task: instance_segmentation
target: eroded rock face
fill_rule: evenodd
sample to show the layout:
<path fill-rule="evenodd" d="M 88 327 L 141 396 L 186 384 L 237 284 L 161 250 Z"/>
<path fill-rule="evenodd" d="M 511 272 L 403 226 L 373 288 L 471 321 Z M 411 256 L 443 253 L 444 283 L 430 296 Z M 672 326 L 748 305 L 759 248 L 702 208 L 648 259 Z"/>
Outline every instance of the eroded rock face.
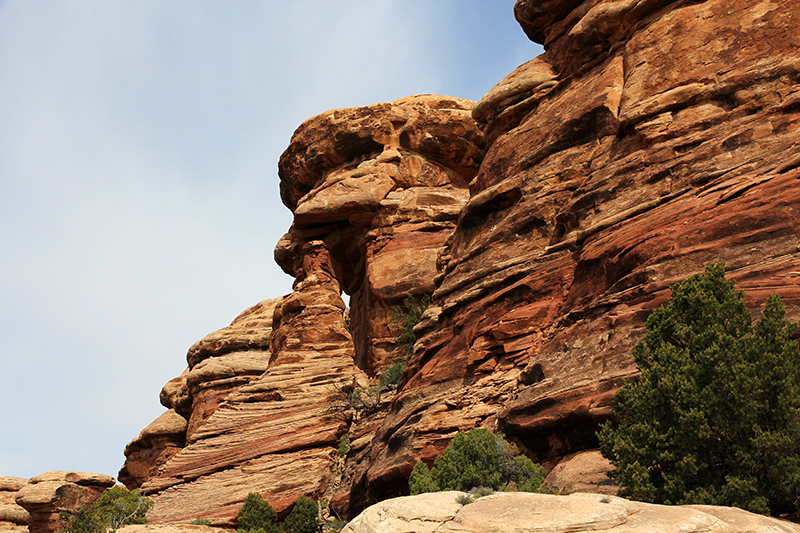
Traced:
<path fill-rule="evenodd" d="M 547 53 L 514 71 L 478 103 L 473 114 L 483 125 L 490 145 L 454 231 L 442 255 L 433 300 L 403 384 L 367 452 L 350 494 L 352 509 L 402 493 L 408 473 L 419 458 L 430 461 L 460 429 L 484 426 L 504 432 L 530 457 L 550 467 L 571 454 L 596 447 L 597 425 L 612 416 L 611 397 L 624 380 L 637 372 L 630 352 L 642 335 L 646 315 L 669 299 L 669 286 L 722 259 L 753 310 L 762 307 L 769 293 L 780 294 L 790 319 L 800 320 L 800 207 L 800 33 L 800 6 L 790 1 L 765 1 L 733 5 L 723 0 L 698 2 L 630 1 L 518 1 L 515 12 L 529 36 L 545 45 Z"/>
<path fill-rule="evenodd" d="M 355 380 L 352 341 L 344 321 L 344 307 L 338 282 L 332 278 L 329 254 L 321 243 L 309 243 L 304 252 L 304 260 L 292 293 L 275 304 L 270 364 L 260 375 L 230 392 L 208 418 L 193 432 L 187 445 L 161 467 L 157 476 L 142 484 L 143 493 L 151 494 L 156 506 L 148 515 L 151 523 L 189 522 L 197 518 L 206 518 L 216 525 L 232 527 L 242 502 L 249 492 L 261 492 L 279 513 L 285 514 L 301 494 L 318 499 L 325 492 L 334 462 L 339 438 L 346 432 L 346 420 L 329 410 L 336 393 L 335 385 Z M 193 372 L 203 364 L 198 363 L 189 374 Z"/>
<path fill-rule="evenodd" d="M 362 108 L 334 110 L 311 119 L 298 129 L 280 163 L 282 198 L 295 214 L 293 226 L 276 248 L 276 261 L 296 280 L 291 295 L 248 309 L 229 326 L 195 344 L 188 352 L 189 371 L 165 385 L 160 401 L 170 410 L 127 447 L 126 477 L 155 500 L 149 519 L 153 524 L 178 523 L 204 517 L 219 526 L 232 527 L 246 493 L 260 491 L 280 514 L 286 514 L 300 495 L 318 499 L 348 494 L 353 468 L 345 469 L 337 449 L 341 438 L 350 432 L 353 454 L 365 450 L 394 392 L 381 390 L 378 414 L 349 408 L 344 395 L 376 383 L 378 374 L 399 357 L 389 325 L 392 307 L 409 295 L 433 292 L 439 254 L 469 196 L 467 186 L 477 173 L 484 147 L 483 135 L 471 115 L 473 102 L 447 97 L 422 95 Z M 351 311 L 346 319 L 342 291 L 350 294 Z M 171 431 L 158 430 L 169 420 Z M 156 442 L 176 443 L 172 449 Z M 183 434 L 186 446 L 177 442 Z"/>
<path fill-rule="evenodd" d="M 614 496 L 580 493 L 567 496 L 527 493 L 497 493 L 483 497 L 465 505 L 457 502 L 467 494 L 456 492 L 439 492 L 387 500 L 369 507 L 343 529 L 343 533 L 365 533 L 377 531 L 385 533 L 432 533 L 436 532 L 513 533 L 521 531 L 544 531 L 555 533 L 582 531 L 613 532 L 617 533 L 655 531 L 666 533 L 679 533 L 687 531 L 706 531 L 710 533 L 737 533 L 800 532 L 800 528 L 795 524 L 733 508 L 709 506 L 666 506 L 629 501 Z"/>

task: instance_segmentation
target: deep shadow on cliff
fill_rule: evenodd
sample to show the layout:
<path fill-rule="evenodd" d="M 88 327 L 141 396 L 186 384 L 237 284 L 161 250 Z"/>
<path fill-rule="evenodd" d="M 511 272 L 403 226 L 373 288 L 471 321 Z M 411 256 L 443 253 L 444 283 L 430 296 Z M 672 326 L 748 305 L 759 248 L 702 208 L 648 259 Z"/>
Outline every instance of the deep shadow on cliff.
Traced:
<path fill-rule="evenodd" d="M 417 460 L 433 461 L 458 430 L 482 426 L 506 433 L 528 456 L 549 468 L 553 490 L 613 490 L 602 473 L 609 467 L 596 457 L 596 427 L 611 416 L 611 395 L 636 369 L 629 351 L 641 336 L 646 315 L 668 299 L 670 285 L 722 259 L 752 309 L 761 308 L 769 294 L 780 294 L 790 320 L 800 320 L 800 34 L 800 6 L 788 0 L 768 0 L 734 5 L 730 1 L 602 0 L 517 0 L 515 12 L 525 33 L 547 51 L 502 79 L 479 103 L 431 94 L 323 113 L 299 126 L 280 162 L 281 196 L 295 220 L 275 250 L 276 262 L 296 280 L 291 294 L 258 304 L 189 349 L 187 373 L 166 385 L 160 400 L 169 410 L 128 445 L 121 480 L 150 494 L 156 502 L 150 521 L 170 523 L 208 517 L 215 525 L 229 526 L 247 492 L 259 491 L 284 515 L 299 495 L 328 500 L 340 514 L 351 516 L 375 501 L 408 493 L 407 478 Z M 397 391 L 384 393 L 377 411 L 361 412 L 339 408 L 342 393 L 375 384 L 381 371 L 404 356 L 394 347 L 389 315 L 407 294 L 429 294 L 434 300 L 417 329 L 419 339 Z M 346 456 L 336 452 L 342 437 L 352 443 Z M 557 477 L 572 469 L 586 482 Z M 340 294 L 350 294 L 349 314 Z"/>

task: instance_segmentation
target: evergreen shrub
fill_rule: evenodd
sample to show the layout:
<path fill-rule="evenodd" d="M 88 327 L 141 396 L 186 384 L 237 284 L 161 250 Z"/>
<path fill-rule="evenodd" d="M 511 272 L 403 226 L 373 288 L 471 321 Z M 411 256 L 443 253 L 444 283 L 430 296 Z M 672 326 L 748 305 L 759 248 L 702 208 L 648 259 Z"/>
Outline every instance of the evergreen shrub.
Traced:
<path fill-rule="evenodd" d="M 642 376 L 625 384 L 612 398 L 617 423 L 607 422 L 598 434 L 602 453 L 616 466 L 611 475 L 620 481 L 620 495 L 642 501 L 669 504 L 706 504 L 734 506 L 760 513 L 781 514 L 796 511 L 800 490 L 800 349 L 790 336 L 797 325 L 783 319 L 786 314 L 778 296 L 770 296 L 756 324 L 745 305 L 743 292 L 734 290 L 734 283 L 725 279 L 724 262 L 705 267 L 705 274 L 694 275 L 672 287 L 672 300 L 647 317 L 645 338 L 632 351 Z"/>

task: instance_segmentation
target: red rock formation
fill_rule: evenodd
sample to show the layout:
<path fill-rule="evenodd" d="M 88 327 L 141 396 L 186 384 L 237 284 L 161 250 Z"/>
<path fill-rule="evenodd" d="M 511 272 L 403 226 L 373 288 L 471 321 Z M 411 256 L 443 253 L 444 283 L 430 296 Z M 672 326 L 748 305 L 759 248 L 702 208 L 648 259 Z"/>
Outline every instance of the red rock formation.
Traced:
<path fill-rule="evenodd" d="M 780 293 L 792 320 L 800 319 L 800 241 L 800 113 L 800 7 L 786 0 L 733 4 L 724 0 L 698 2 L 632 1 L 517 1 L 516 14 L 527 34 L 545 45 L 547 51 L 500 82 L 474 109 L 491 144 L 442 259 L 432 307 L 403 385 L 365 455 L 350 493 L 351 510 L 404 491 L 404 479 L 418 458 L 431 459 L 459 429 L 481 426 L 496 427 L 518 442 L 529 456 L 550 465 L 569 454 L 596 446 L 596 425 L 611 416 L 611 396 L 625 378 L 637 372 L 629 351 L 641 335 L 646 314 L 669 299 L 669 286 L 721 259 L 753 308 L 761 307 L 769 293 Z"/>
<path fill-rule="evenodd" d="M 518 0 L 515 13 L 527 35 L 546 46 L 546 53 L 515 70 L 478 103 L 440 96 L 416 96 L 366 107 L 328 111 L 299 127 L 280 162 L 281 197 L 294 214 L 294 224 L 275 249 L 276 261 L 296 280 L 294 291 L 275 306 L 273 322 L 222 334 L 190 349 L 190 372 L 165 386 L 162 402 L 188 420 L 187 446 L 168 459 L 151 446 L 156 473 L 141 486 L 156 499 L 155 522 L 177 522 L 201 517 L 229 527 L 247 491 L 261 491 L 281 513 L 300 495 L 331 498 L 338 512 L 351 515 L 375 501 L 407 492 L 406 478 L 419 458 L 432 461 L 459 430 L 482 426 L 504 431 L 527 454 L 549 468 L 568 457 L 550 481 L 568 491 L 570 471 L 602 473 L 608 466 L 575 454 L 596 447 L 595 430 L 611 416 L 611 397 L 624 379 L 637 373 L 629 351 L 642 335 L 645 316 L 669 299 L 669 286 L 721 259 L 755 310 L 770 293 L 780 293 L 791 320 L 800 320 L 800 212 L 800 33 L 800 8 L 787 0 L 764 0 L 734 5 L 726 0 Z M 433 304 L 416 330 L 421 335 L 399 388 L 370 416 L 352 417 L 327 408 L 353 387 L 368 385 L 391 362 L 402 357 L 393 346 L 389 310 L 406 296 L 433 291 Z M 351 447 L 343 465 L 335 450 L 339 437 L 349 434 Z M 350 323 L 346 323 L 341 291 L 350 294 Z"/>
<path fill-rule="evenodd" d="M 337 446 L 352 427 L 353 449 L 361 449 L 381 418 L 348 409 L 344 396 L 358 387 L 368 387 L 370 379 L 399 357 L 389 325 L 392 306 L 401 302 L 408 293 L 433 292 L 439 252 L 452 232 L 483 154 L 483 138 L 471 116 L 472 102 L 429 94 L 362 108 L 332 111 L 311 119 L 298 129 L 280 163 L 282 198 L 295 213 L 295 223 L 276 249 L 276 261 L 296 279 L 292 294 L 242 314 L 230 327 L 208 336 L 188 350 L 189 371 L 166 385 L 161 396 L 174 431 L 156 431 L 158 420 L 127 447 L 126 479 L 154 498 L 155 506 L 149 517 L 153 523 L 173 523 L 205 517 L 217 525 L 231 526 L 247 492 L 260 491 L 279 513 L 286 513 L 300 495 L 317 498 L 333 494 L 342 482 L 333 475 L 341 466 Z M 185 447 L 168 448 L 163 442 L 177 443 L 181 418 L 188 418 Z M 352 311 L 347 325 L 341 291 L 350 292 Z M 384 391 L 379 403 L 386 406 L 392 391 Z"/>
<path fill-rule="evenodd" d="M 242 312 L 229 326 L 207 336 L 193 345 L 189 350 L 187 356 L 189 367 L 183 374 L 167 383 L 162 390 L 160 396 L 161 403 L 169 409 L 142 431 L 140 435 L 125 447 L 126 462 L 119 474 L 119 480 L 130 489 L 138 487 L 151 478 L 157 476 L 160 469 L 189 442 L 193 442 L 193 435 L 215 411 L 228 395 L 264 372 L 269 362 L 269 343 L 272 330 L 272 316 L 276 305 L 281 301 L 277 298 L 263 301 Z"/>
<path fill-rule="evenodd" d="M 298 128 L 280 161 L 281 197 L 294 214 L 294 225 L 276 248 L 276 260 L 288 274 L 295 276 L 302 246 L 311 239 L 321 239 L 332 253 L 335 275 L 351 298 L 351 322 L 358 366 L 374 377 L 396 358 L 390 322 L 391 307 L 400 304 L 407 295 L 433 292 L 438 253 L 452 232 L 459 213 L 468 196 L 467 185 L 475 175 L 484 153 L 484 138 L 470 115 L 473 102 L 450 97 L 420 95 L 358 108 L 333 110 L 310 119 Z"/>

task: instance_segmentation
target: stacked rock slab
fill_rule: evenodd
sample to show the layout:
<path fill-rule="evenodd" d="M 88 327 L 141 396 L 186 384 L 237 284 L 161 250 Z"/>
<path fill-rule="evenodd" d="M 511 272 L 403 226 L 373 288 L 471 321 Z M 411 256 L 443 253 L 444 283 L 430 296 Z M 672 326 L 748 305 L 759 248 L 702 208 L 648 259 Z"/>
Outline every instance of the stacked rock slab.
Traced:
<path fill-rule="evenodd" d="M 262 301 L 242 312 L 229 326 L 210 334 L 193 345 L 189 350 L 187 356 L 189 367 L 183 374 L 167 383 L 161 391 L 160 401 L 168 410 L 141 432 L 139 436 L 128 444 L 125 449 L 126 462 L 119 474 L 119 480 L 130 489 L 139 487 L 150 478 L 157 476 L 160 469 L 189 442 L 193 442 L 193 434 L 210 416 L 230 393 L 263 373 L 267 368 L 270 357 L 269 347 L 274 309 L 281 299 L 277 298 Z"/>
<path fill-rule="evenodd" d="M 28 479 L 13 477 L 0 477 L 0 531 L 18 533 L 24 533 L 28 531 L 27 525 L 31 517 L 27 511 L 15 502 L 16 493 L 28 484 Z"/>
<path fill-rule="evenodd" d="M 669 286 L 720 260 L 752 309 L 761 308 L 770 293 L 780 294 L 790 319 L 800 319 L 800 35 L 800 4 L 787 0 L 768 0 L 733 4 L 727 0 L 692 2 L 653 0 L 518 0 L 515 12 L 527 34 L 546 47 L 546 53 L 514 71 L 479 102 L 472 115 L 482 124 L 489 146 L 477 177 L 469 185 L 470 197 L 442 256 L 433 299 L 403 383 L 381 427 L 377 431 L 350 492 L 350 511 L 403 492 L 408 474 L 418 459 L 432 460 L 458 430 L 484 425 L 504 432 L 533 459 L 551 467 L 562 458 L 597 445 L 595 431 L 611 414 L 611 394 L 637 370 L 629 352 L 642 335 L 645 316 L 670 298 Z"/>
<path fill-rule="evenodd" d="M 15 495 L 16 504 L 25 509 L 29 513 L 28 528 L 29 533 L 53 533 L 61 529 L 62 525 L 59 514 L 64 511 L 71 511 L 83 506 L 88 506 L 95 502 L 106 489 L 115 485 L 115 478 L 104 474 L 88 473 L 69 471 L 52 471 L 32 477 Z"/>

